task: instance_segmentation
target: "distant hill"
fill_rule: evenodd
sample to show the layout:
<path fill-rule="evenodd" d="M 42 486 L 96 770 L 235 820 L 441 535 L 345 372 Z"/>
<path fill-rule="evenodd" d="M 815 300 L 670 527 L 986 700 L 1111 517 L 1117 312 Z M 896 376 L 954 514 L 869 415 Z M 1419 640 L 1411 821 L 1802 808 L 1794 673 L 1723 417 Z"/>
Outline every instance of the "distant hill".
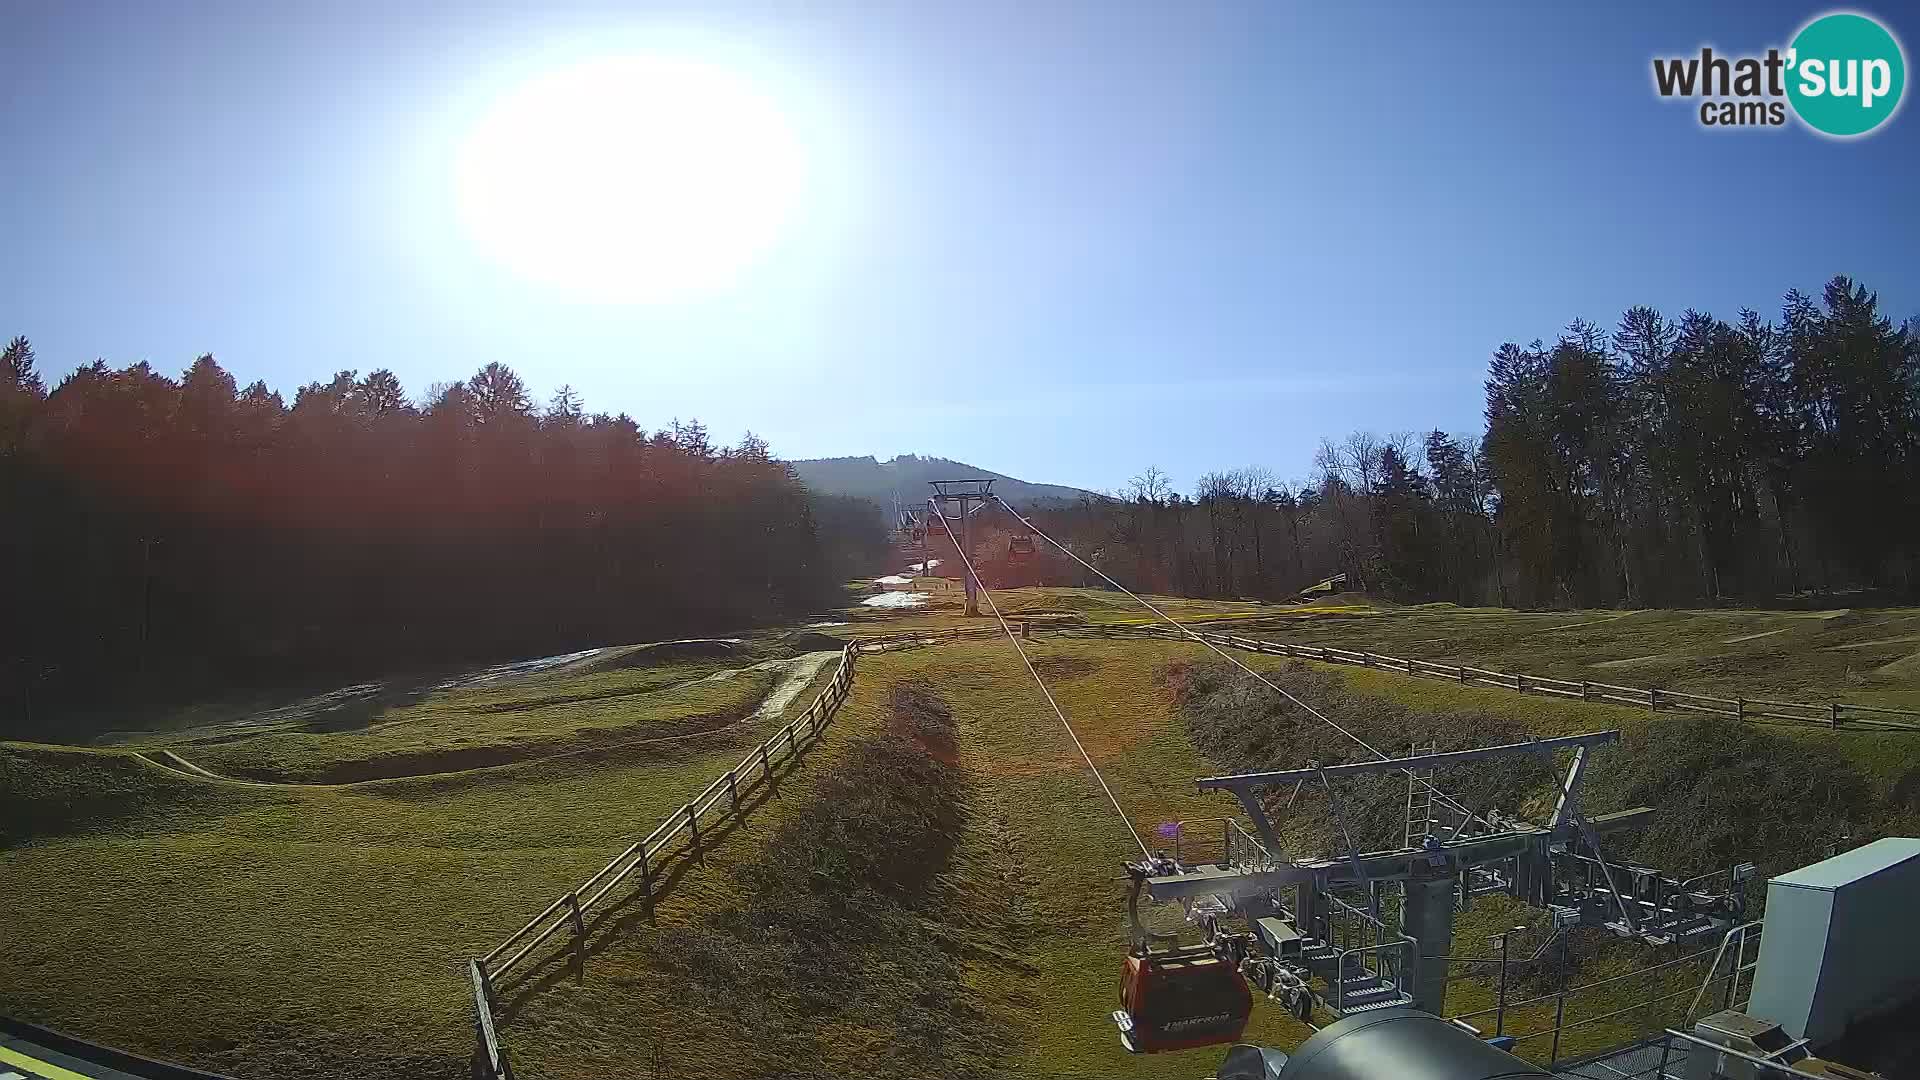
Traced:
<path fill-rule="evenodd" d="M 923 504 L 930 491 L 927 481 L 979 477 L 995 479 L 994 492 L 1017 506 L 1060 500 L 1076 501 L 1084 497 L 1099 497 L 1094 493 L 1067 486 L 1030 483 L 960 462 L 938 458 L 903 455 L 883 463 L 870 456 L 812 459 L 789 462 L 800 478 L 811 489 L 822 494 L 845 495 L 869 499 L 890 510 L 897 492 L 902 506 Z"/>

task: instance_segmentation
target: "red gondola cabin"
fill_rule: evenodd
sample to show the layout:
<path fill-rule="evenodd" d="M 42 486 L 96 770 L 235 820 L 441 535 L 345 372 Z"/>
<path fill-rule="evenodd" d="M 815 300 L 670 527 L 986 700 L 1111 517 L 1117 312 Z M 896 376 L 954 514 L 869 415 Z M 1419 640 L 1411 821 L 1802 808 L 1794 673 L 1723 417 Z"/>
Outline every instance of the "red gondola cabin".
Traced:
<path fill-rule="evenodd" d="M 1238 1042 L 1251 1015 L 1253 1002 L 1250 988 L 1237 966 L 1223 959 L 1205 945 L 1126 957 L 1120 990 L 1121 1010 L 1115 1014 L 1124 1047 L 1134 1053 L 1150 1053 Z"/>

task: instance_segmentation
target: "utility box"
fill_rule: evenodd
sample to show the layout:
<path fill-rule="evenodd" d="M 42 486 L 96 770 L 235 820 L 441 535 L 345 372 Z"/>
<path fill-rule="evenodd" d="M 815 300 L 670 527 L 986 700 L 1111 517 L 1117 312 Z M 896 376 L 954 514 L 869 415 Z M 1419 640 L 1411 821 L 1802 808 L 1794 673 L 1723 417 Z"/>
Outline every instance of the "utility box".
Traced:
<path fill-rule="evenodd" d="M 1706 1042 L 1790 1067 L 1809 1057 L 1804 1042 L 1789 1037 L 1778 1023 L 1757 1019 L 1740 1011 L 1728 1010 L 1707 1016 L 1696 1022 L 1693 1033 Z M 1777 1080 L 1780 1072 L 1735 1056 L 1715 1053 L 1697 1045 L 1687 1048 L 1685 1072 L 1686 1080 Z"/>
<path fill-rule="evenodd" d="M 1748 1013 L 1777 1023 L 1792 1037 L 1809 1041 L 1815 1049 L 1843 1034 L 1852 1024 L 1893 1009 L 1920 994 L 1920 955 L 1914 947 L 1915 918 L 1920 918 L 1920 838 L 1885 838 L 1770 880 L 1763 934 Z"/>

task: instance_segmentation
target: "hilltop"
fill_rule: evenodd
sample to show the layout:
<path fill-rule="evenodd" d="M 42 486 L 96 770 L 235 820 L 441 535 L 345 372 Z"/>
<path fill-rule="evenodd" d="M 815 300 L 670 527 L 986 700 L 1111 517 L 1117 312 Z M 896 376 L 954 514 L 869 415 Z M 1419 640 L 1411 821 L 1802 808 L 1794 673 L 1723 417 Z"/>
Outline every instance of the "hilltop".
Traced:
<path fill-rule="evenodd" d="M 972 465 L 943 458 L 902 455 L 884 463 L 871 456 L 842 457 L 800 460 L 789 463 L 804 484 L 817 493 L 870 499 L 884 507 L 892 506 L 896 491 L 903 503 L 910 499 L 916 506 L 924 499 L 929 480 L 980 477 L 995 479 L 995 492 L 1018 506 L 1052 500 L 1078 501 L 1083 498 L 1100 498 L 1097 493 L 1068 486 L 1032 483 Z"/>

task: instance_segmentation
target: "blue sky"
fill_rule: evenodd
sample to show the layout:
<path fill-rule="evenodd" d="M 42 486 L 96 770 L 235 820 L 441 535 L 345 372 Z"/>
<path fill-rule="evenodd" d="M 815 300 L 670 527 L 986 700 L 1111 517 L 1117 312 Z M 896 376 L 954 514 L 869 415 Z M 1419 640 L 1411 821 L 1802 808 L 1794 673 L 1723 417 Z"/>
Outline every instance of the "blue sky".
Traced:
<path fill-rule="evenodd" d="M 1108 489 L 1155 462 L 1186 489 L 1205 470 L 1252 463 L 1303 476 L 1318 438 L 1360 428 L 1478 430 L 1485 359 L 1503 341 L 1548 337 L 1576 315 L 1611 324 L 1627 305 L 1773 312 L 1781 293 L 1848 272 L 1876 289 L 1896 318 L 1920 312 L 1920 127 L 1911 107 L 1866 140 L 1831 142 L 1799 129 L 1715 133 L 1651 90 L 1651 56 L 1781 46 L 1821 5 L 1385 5 L 907 2 L 644 5 L 96 4 L 25 1 L 7 5 L 0 49 L 5 200 L 0 202 L 0 334 L 28 334 L 51 376 L 98 356 L 177 372 L 202 351 L 285 392 L 342 368 L 392 367 L 413 392 L 501 359 L 542 395 L 568 382 L 597 410 L 629 412 L 645 427 L 696 416 L 729 441 L 751 428 L 787 457 L 921 451 L 1033 479 Z M 626 46 L 678 49 L 727 66 L 790 107 L 814 180 L 767 257 L 722 289 L 670 302 L 612 304 L 527 280 L 480 256 L 453 210 L 451 163 L 489 100 L 532 75 Z M 1917 22 L 1886 5 L 1876 11 L 1912 49 Z"/>

